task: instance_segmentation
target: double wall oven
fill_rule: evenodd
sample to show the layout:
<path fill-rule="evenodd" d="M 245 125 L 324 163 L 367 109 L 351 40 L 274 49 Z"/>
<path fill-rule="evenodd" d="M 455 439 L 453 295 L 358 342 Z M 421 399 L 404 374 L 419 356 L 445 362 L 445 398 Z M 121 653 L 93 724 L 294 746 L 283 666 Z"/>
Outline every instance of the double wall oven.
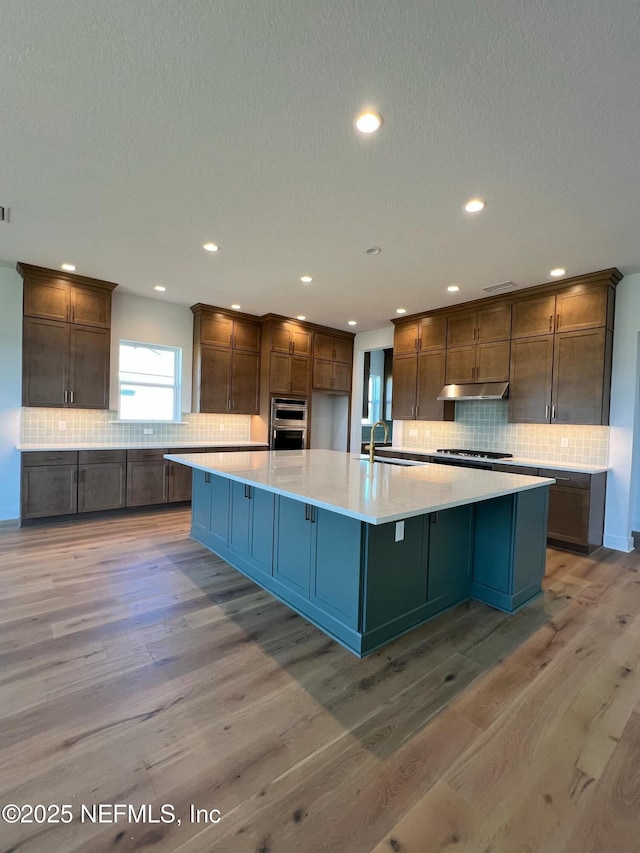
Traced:
<path fill-rule="evenodd" d="M 308 422 L 308 401 L 303 399 L 273 398 L 271 402 L 270 445 L 270 450 L 298 450 L 307 448 Z"/>

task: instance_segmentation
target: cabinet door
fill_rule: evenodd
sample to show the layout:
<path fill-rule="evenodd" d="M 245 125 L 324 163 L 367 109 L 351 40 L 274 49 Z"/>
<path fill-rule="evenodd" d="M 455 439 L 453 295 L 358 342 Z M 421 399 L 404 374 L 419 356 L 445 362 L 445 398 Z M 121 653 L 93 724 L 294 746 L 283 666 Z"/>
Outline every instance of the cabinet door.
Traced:
<path fill-rule="evenodd" d="M 273 322 L 271 328 L 271 351 L 274 352 L 290 353 L 291 349 L 291 337 L 289 329 L 287 325 L 282 323 Z"/>
<path fill-rule="evenodd" d="M 589 539 L 589 507 L 590 491 L 584 489 L 553 485 L 549 491 L 548 538 L 554 539 L 580 545 L 588 545 Z"/>
<path fill-rule="evenodd" d="M 251 488 L 251 546 L 250 555 L 252 564 L 257 570 L 270 576 L 273 574 L 273 553 L 275 502 L 275 495 L 262 489 Z"/>
<path fill-rule="evenodd" d="M 229 549 L 245 557 L 250 555 L 250 530 L 251 508 L 251 487 L 233 480 L 230 484 L 230 496 L 231 504 L 229 526 Z"/>
<path fill-rule="evenodd" d="M 240 414 L 257 414 L 259 410 L 259 385 L 260 355 L 256 352 L 234 350 L 231 362 L 231 411 Z"/>
<path fill-rule="evenodd" d="M 230 348 L 232 344 L 233 324 L 233 320 L 229 317 L 221 313 L 216 312 L 202 311 L 200 318 L 200 343 L 214 346 Z"/>
<path fill-rule="evenodd" d="M 511 368 L 509 394 L 509 421 L 516 423 L 549 423 L 550 415 L 554 335 L 539 336 L 513 340 L 511 344 Z"/>
<path fill-rule="evenodd" d="M 458 347 L 476 343 L 476 334 L 477 314 L 474 312 L 448 318 L 447 339 L 447 343 L 448 347 Z"/>
<path fill-rule="evenodd" d="M 552 406 L 552 423 L 563 424 L 600 424 L 608 422 L 608 403 L 610 376 L 611 344 L 611 332 L 603 328 L 589 331 L 563 333 L 555 335 Z"/>
<path fill-rule="evenodd" d="M 206 539 L 210 530 L 211 508 L 212 493 L 211 484 L 211 474 L 197 469 L 193 469 L 192 488 L 192 527 L 198 537 Z"/>
<path fill-rule="evenodd" d="M 209 523 L 208 541 L 213 547 L 217 544 L 227 547 L 229 538 L 230 494 L 230 480 L 219 475 L 210 474 L 211 508 Z"/>
<path fill-rule="evenodd" d="M 25 316 L 54 320 L 69 321 L 69 309 L 70 299 L 68 282 L 53 280 L 47 284 L 26 278 L 24 282 L 23 299 L 23 312 Z"/>
<path fill-rule="evenodd" d="M 294 355 L 291 358 L 291 393 L 302 395 L 308 395 L 310 391 L 310 359 L 306 357 L 302 357 Z"/>
<path fill-rule="evenodd" d="M 511 331 L 511 308 L 510 304 L 495 305 L 497 306 L 488 307 L 478 311 L 477 320 L 477 339 L 478 343 L 486 343 L 494 341 L 502 341 L 510 339 Z"/>
<path fill-rule="evenodd" d="M 25 318 L 23 326 L 23 381 L 22 402 L 23 406 L 61 407 L 65 405 L 68 395 L 69 343 L 69 325 L 51 320 Z"/>
<path fill-rule="evenodd" d="M 332 390 L 344 392 L 348 393 L 351 389 L 352 365 L 347 363 L 335 362 L 333 366 L 333 381 Z"/>
<path fill-rule="evenodd" d="M 168 463 L 165 459 L 160 461 L 128 461 L 127 466 L 127 506 L 141 506 L 166 503 L 168 498 Z"/>
<path fill-rule="evenodd" d="M 334 362 L 329 360 L 313 358 L 313 388 L 331 390 L 334 378 L 333 373 Z"/>
<path fill-rule="evenodd" d="M 435 317 L 426 317 L 421 319 L 418 324 L 418 329 L 419 349 L 423 351 L 437 349 L 442 349 L 446 347 L 447 327 L 447 318 L 443 316 L 437 316 Z"/>
<path fill-rule="evenodd" d="M 91 464 L 79 466 L 78 487 L 78 513 L 124 508 L 126 501 L 126 463 Z"/>
<path fill-rule="evenodd" d="M 476 346 L 469 346 L 447 350 L 446 365 L 446 384 L 458 384 L 471 383 L 475 380 Z"/>
<path fill-rule="evenodd" d="M 200 412 L 207 413 L 225 413 L 229 411 L 230 399 L 231 353 L 229 349 L 206 346 L 201 346 L 200 379 Z"/>
<path fill-rule="evenodd" d="M 292 352 L 301 356 L 311 356 L 312 336 L 310 332 L 296 326 L 291 327 Z"/>
<path fill-rule="evenodd" d="M 70 287 L 70 322 L 80 325 L 97 327 L 109 330 L 111 323 L 111 308 L 112 296 L 111 292 L 92 288 L 78 286 Z"/>
<path fill-rule="evenodd" d="M 554 294 L 542 296 L 512 303 L 512 338 L 531 337 L 549 334 L 554 331 L 554 321 L 556 298 Z"/>
<path fill-rule="evenodd" d="M 110 335 L 110 330 L 80 326 L 70 326 L 69 363 L 69 404 L 74 407 L 83 408 L 108 409 L 109 397 Z"/>
<path fill-rule="evenodd" d="M 422 420 L 443 420 L 445 403 L 436 399 L 445 383 L 446 350 L 419 352 L 418 357 L 417 390 L 416 405 L 416 418 Z"/>
<path fill-rule="evenodd" d="M 173 462 L 169 462 L 168 473 L 169 478 L 168 491 L 168 502 L 176 502 L 189 501 L 192 497 L 192 475 L 193 469 L 183 464 Z"/>
<path fill-rule="evenodd" d="M 311 557 L 311 544 L 313 529 L 311 518 L 313 508 L 309 504 L 281 496 L 277 496 L 277 533 L 274 558 L 274 578 L 284 585 L 305 598 L 309 598 Z"/>
<path fill-rule="evenodd" d="M 417 372 L 417 354 L 394 356 L 393 361 L 392 413 L 393 419 L 402 420 L 415 419 Z"/>
<path fill-rule="evenodd" d="M 607 325 L 607 300 L 609 291 L 608 287 L 589 288 L 583 285 L 579 285 L 560 292 L 556 295 L 556 332 L 575 331 Z"/>
<path fill-rule="evenodd" d="M 427 602 L 438 602 L 442 607 L 449 606 L 469 596 L 469 590 L 471 571 L 471 549 L 472 507 L 468 505 L 429 514 L 428 533 L 429 537 L 428 554 Z"/>
<path fill-rule="evenodd" d="M 322 609 L 352 628 L 357 629 L 360 609 L 361 540 L 362 534 L 362 523 L 358 520 L 321 509 L 315 509 L 315 558 L 312 562 L 311 600 Z"/>
<path fill-rule="evenodd" d="M 477 346 L 475 380 L 477 382 L 509 381 L 510 342 L 507 340 L 495 343 L 481 344 Z"/>
<path fill-rule="evenodd" d="M 394 331 L 394 338 L 393 351 L 395 355 L 415 353 L 418 348 L 418 327 L 416 321 L 411 321 L 406 323 L 396 324 Z"/>
<path fill-rule="evenodd" d="M 314 340 L 314 358 L 333 360 L 334 358 L 334 337 L 322 333 L 316 332 Z"/>
<path fill-rule="evenodd" d="M 34 518 L 77 513 L 77 464 L 71 465 L 59 465 L 23 467 L 21 489 L 21 512 L 22 518 Z"/>
<path fill-rule="evenodd" d="M 234 348 L 247 350 L 255 352 L 259 352 L 261 339 L 261 328 L 258 324 L 247 321 L 234 319 L 233 324 L 233 342 Z"/>
<path fill-rule="evenodd" d="M 287 354 L 276 352 L 270 353 L 270 372 L 269 376 L 270 386 L 270 392 L 275 394 L 290 393 L 291 389 L 291 356 Z"/>
<path fill-rule="evenodd" d="M 350 339 L 340 337 L 336 337 L 334 340 L 334 359 L 338 362 L 342 362 L 352 364 L 353 360 L 353 341 Z"/>

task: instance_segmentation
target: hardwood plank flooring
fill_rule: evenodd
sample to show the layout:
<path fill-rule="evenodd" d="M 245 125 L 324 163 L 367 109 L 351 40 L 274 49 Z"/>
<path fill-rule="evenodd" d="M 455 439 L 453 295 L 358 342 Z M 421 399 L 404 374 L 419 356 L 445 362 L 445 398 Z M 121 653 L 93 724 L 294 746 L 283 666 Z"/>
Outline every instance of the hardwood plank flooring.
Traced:
<path fill-rule="evenodd" d="M 190 511 L 174 510 L 0 531 L 0 804 L 71 804 L 75 820 L 68 824 L 0 822 L 0 853 L 101 853 L 132 850 L 171 853 L 415 853 L 458 850 L 467 853 L 638 853 L 640 849 L 640 555 L 603 550 L 588 558 L 549 549 L 544 597 L 512 618 L 475 602 L 455 609 L 360 661 L 188 537 Z M 81 822 L 81 804 L 150 806 L 146 821 Z M 191 822 L 190 805 L 222 813 L 220 823 Z M 173 806 L 180 825 L 159 820 L 163 803 Z"/>

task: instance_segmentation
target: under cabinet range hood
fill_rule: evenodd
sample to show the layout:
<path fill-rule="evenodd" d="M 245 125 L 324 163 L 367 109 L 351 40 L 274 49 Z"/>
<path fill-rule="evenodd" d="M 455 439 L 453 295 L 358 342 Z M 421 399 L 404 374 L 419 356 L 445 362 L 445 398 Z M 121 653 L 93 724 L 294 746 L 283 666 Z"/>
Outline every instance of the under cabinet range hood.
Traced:
<path fill-rule="evenodd" d="M 488 382 L 486 383 L 452 384 L 443 387 L 437 399 L 443 401 L 451 400 L 455 401 L 464 400 L 491 400 L 508 399 L 509 382 Z"/>

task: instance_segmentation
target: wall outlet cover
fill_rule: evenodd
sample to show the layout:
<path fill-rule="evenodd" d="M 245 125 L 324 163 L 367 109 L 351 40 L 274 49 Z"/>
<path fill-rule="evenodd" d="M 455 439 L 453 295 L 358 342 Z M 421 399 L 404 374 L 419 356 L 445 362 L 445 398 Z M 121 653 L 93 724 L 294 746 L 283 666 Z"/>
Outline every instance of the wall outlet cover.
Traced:
<path fill-rule="evenodd" d="M 561 447 L 568 447 L 569 445 L 569 439 L 566 437 L 562 437 L 561 440 Z"/>
<path fill-rule="evenodd" d="M 149 435 L 153 434 L 153 429 L 151 428 L 145 428 L 144 427 L 143 432 L 145 435 Z"/>
<path fill-rule="evenodd" d="M 405 525 L 404 520 L 400 521 L 397 521 L 395 525 L 395 542 L 398 542 L 404 540 L 405 532 Z"/>
<path fill-rule="evenodd" d="M 65 431 L 66 429 L 66 422 L 64 421 L 59 421 L 59 431 Z"/>
<path fill-rule="evenodd" d="M 220 432 L 224 432 L 225 428 L 224 424 L 220 424 L 219 426 L 219 430 Z"/>
<path fill-rule="evenodd" d="M 418 430 L 414 428 L 415 429 L 409 429 L 409 436 L 412 437 L 417 437 L 418 435 Z"/>

